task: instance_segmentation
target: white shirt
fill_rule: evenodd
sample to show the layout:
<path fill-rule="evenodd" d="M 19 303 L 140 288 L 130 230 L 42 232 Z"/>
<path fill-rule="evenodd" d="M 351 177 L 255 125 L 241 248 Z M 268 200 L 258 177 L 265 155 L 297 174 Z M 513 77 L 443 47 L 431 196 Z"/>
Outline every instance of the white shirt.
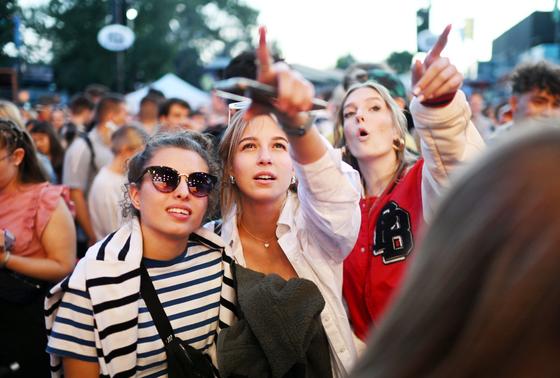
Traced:
<path fill-rule="evenodd" d="M 94 177 L 100 168 L 110 163 L 113 157 L 110 147 L 104 143 L 102 138 L 96 127 L 88 135 L 90 141 L 95 155 L 95 170 L 91 162 L 92 156 L 91 151 L 86 142 L 83 138 L 77 136 L 66 151 L 64 159 L 62 183 L 73 189 L 79 189 L 83 191 L 86 196 L 89 191 Z"/>
<path fill-rule="evenodd" d="M 122 213 L 120 204 L 124 198 L 124 189 L 126 182 L 126 176 L 113 172 L 105 165 L 96 176 L 91 186 L 88 197 L 88 206 L 93 227 L 96 238 L 100 240 L 120 227 L 122 222 Z"/>
<path fill-rule="evenodd" d="M 352 367 L 357 357 L 356 339 L 353 335 L 342 300 L 343 261 L 352 249 L 358 236 L 361 218 L 359 206 L 360 195 L 356 185 L 359 181 L 359 173 L 342 161 L 340 151 L 331 149 L 316 162 L 305 165 L 294 163 L 298 183 L 298 195 L 290 192 L 278 220 L 276 232 L 279 244 L 299 277 L 313 281 L 323 295 L 326 305 L 321 314 L 321 319 L 330 344 L 332 366 L 334 375 L 338 377 L 345 377 Z M 246 266 L 236 222 L 235 207 L 230 216 L 224 218 L 221 237 L 232 248 L 229 252 L 240 265 Z"/>

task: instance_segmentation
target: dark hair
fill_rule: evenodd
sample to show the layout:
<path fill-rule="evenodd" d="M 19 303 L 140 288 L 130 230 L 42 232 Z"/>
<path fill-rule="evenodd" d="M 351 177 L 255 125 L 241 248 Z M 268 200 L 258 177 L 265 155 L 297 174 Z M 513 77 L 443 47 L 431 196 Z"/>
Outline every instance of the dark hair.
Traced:
<path fill-rule="evenodd" d="M 4 118 L 0 118 L 0 148 L 5 148 L 10 155 L 18 148 L 24 149 L 24 156 L 22 161 L 18 168 L 19 174 L 19 181 L 23 183 L 39 183 L 48 181 L 48 177 L 38 159 L 36 150 L 32 139 L 28 132 L 22 129 L 12 121 Z"/>
<path fill-rule="evenodd" d="M 512 73 L 510 78 L 513 94 L 521 94 L 529 92 L 534 89 L 538 89 L 548 92 L 553 95 L 560 95 L 560 66 L 547 61 L 538 61 L 540 62 L 525 63 L 516 67 Z"/>
<path fill-rule="evenodd" d="M 165 100 L 165 94 L 161 91 L 152 87 L 150 87 L 146 96 L 147 97 L 156 98 L 158 101 L 159 102 L 163 100 Z"/>
<path fill-rule="evenodd" d="M 86 94 L 92 97 L 99 97 L 103 96 L 108 93 L 109 93 L 109 88 L 101 84 L 97 84 L 93 83 L 95 84 L 91 84 L 86 87 L 85 92 Z"/>
<path fill-rule="evenodd" d="M 97 112 L 96 117 L 98 121 L 104 121 L 106 118 L 108 113 L 117 111 L 119 106 L 124 102 L 124 98 L 122 95 L 114 93 L 109 93 L 104 96 L 100 101 L 97 106 Z"/>
<path fill-rule="evenodd" d="M 136 155 L 129 161 L 128 168 L 128 185 L 133 184 L 139 184 L 139 178 L 149 162 L 158 150 L 165 148 L 170 148 L 174 147 L 194 152 L 198 154 L 208 165 L 208 173 L 220 178 L 220 168 L 212 152 L 213 148 L 211 139 L 197 132 L 185 130 L 171 133 L 164 132 L 158 133 L 148 140 L 144 150 Z M 205 218 L 210 219 L 214 216 L 218 206 L 218 199 L 220 190 L 218 181 L 216 186 L 209 195 L 208 206 Z M 123 214 L 126 218 L 129 214 L 139 216 L 139 212 L 129 203 L 125 203 L 123 207 Z"/>
<path fill-rule="evenodd" d="M 75 95 L 71 98 L 69 107 L 72 114 L 79 114 L 87 110 L 93 111 L 95 107 L 93 100 L 89 96 L 85 94 L 80 93 Z"/>
<path fill-rule="evenodd" d="M 233 57 L 225 68 L 223 72 L 223 78 L 226 79 L 234 77 L 242 77 L 251 79 L 256 80 L 257 76 L 256 51 L 254 50 L 246 50 Z M 272 56 L 273 62 L 283 61 L 279 54 L 273 52 Z M 244 93 L 238 92 L 239 95 L 243 95 Z"/>
<path fill-rule="evenodd" d="M 140 107 L 148 103 L 151 103 L 155 105 L 159 108 L 159 104 L 161 103 L 161 99 L 154 96 L 148 95 L 147 95 L 143 97 L 140 102 Z"/>
<path fill-rule="evenodd" d="M 54 170 L 58 178 L 62 179 L 62 169 L 64 158 L 64 149 L 53 127 L 50 123 L 46 122 L 42 122 L 35 120 L 28 121 L 26 126 L 30 134 L 38 133 L 47 135 L 49 139 L 50 149 L 49 153 L 50 155 L 50 160 Z"/>
<path fill-rule="evenodd" d="M 119 128 L 111 134 L 111 150 L 115 156 L 125 148 L 130 147 L 134 141 L 133 138 L 135 137 L 139 139 L 144 145 L 148 137 L 148 133 L 142 129 L 136 126 L 130 125 L 126 125 Z"/>
<path fill-rule="evenodd" d="M 185 108 L 190 112 L 192 109 L 190 105 L 187 101 L 177 98 L 171 98 L 166 100 L 160 105 L 159 112 L 159 116 L 168 116 L 171 108 L 173 105 L 177 105 L 183 108 Z"/>
<path fill-rule="evenodd" d="M 400 292 L 378 329 L 374 330 L 373 338 L 361 361 L 357 364 L 354 377 L 508 377 L 515 376 L 560 377 L 560 361 L 557 357 L 560 347 L 558 319 L 560 315 L 560 252 L 560 175 L 555 174 L 560 161 L 560 121 L 556 118 L 554 128 L 549 125 L 539 129 L 523 127 L 522 134 L 493 150 L 458 180 L 442 202 L 419 250 L 410 267 Z"/>

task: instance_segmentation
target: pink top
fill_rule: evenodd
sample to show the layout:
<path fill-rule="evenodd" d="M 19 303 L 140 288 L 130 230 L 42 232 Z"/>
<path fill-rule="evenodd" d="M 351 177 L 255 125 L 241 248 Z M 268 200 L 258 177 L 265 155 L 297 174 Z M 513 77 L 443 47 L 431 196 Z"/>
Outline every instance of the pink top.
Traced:
<path fill-rule="evenodd" d="M 16 240 L 11 252 L 17 255 L 32 257 L 47 257 L 40 242 L 42 234 L 52 214 L 61 198 L 65 200 L 69 204 L 69 193 L 68 188 L 58 185 L 52 185 L 46 182 L 37 184 L 26 184 L 19 192 L 13 193 L 0 193 L 0 229 L 9 229 L 16 238 Z"/>

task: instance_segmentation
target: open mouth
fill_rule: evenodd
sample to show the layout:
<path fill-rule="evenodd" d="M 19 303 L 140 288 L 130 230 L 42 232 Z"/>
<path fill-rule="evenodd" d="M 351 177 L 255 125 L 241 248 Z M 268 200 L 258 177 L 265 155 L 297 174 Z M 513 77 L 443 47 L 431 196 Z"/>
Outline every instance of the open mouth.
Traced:
<path fill-rule="evenodd" d="M 369 133 L 364 128 L 360 128 L 358 131 L 358 137 L 361 139 L 365 138 L 369 136 Z"/>

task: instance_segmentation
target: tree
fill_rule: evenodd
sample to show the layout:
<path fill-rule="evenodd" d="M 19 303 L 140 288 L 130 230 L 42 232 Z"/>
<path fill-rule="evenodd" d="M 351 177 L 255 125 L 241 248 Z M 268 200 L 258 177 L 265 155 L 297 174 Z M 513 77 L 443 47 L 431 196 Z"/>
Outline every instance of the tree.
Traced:
<path fill-rule="evenodd" d="M 350 54 L 341 57 L 337 59 L 336 66 L 336 68 L 341 69 L 345 69 L 349 67 L 351 65 L 357 62 L 355 58 Z"/>
<path fill-rule="evenodd" d="M 12 60 L 5 50 L 5 47 L 11 43 L 14 39 L 14 17 L 17 15 L 18 9 L 16 0 L 4 0 L 0 2 L 0 15 L 2 15 L 0 18 L 0 66 L 7 66 L 11 64 Z"/>
<path fill-rule="evenodd" d="M 220 0 L 210 3 L 200 0 L 130 0 L 124 1 L 139 12 L 132 26 L 136 39 L 132 47 L 125 52 L 125 88 L 130 91 L 137 84 L 151 81 L 170 71 L 175 73 L 193 84 L 198 85 L 203 68 L 203 63 L 218 54 L 229 54 L 250 45 L 250 34 L 256 23 L 257 11 L 243 4 L 238 0 Z M 47 5 L 37 9 L 26 9 L 26 22 L 41 35 L 52 41 L 52 62 L 56 83 L 59 88 L 75 92 L 94 82 L 116 88 L 116 53 L 105 50 L 97 43 L 97 34 L 101 27 L 112 23 L 111 14 L 112 1 L 102 0 L 50 0 Z"/>
<path fill-rule="evenodd" d="M 413 54 L 407 51 L 400 52 L 395 52 L 391 53 L 387 60 L 387 64 L 392 68 L 399 74 L 404 73 L 409 71 L 412 63 Z"/>

